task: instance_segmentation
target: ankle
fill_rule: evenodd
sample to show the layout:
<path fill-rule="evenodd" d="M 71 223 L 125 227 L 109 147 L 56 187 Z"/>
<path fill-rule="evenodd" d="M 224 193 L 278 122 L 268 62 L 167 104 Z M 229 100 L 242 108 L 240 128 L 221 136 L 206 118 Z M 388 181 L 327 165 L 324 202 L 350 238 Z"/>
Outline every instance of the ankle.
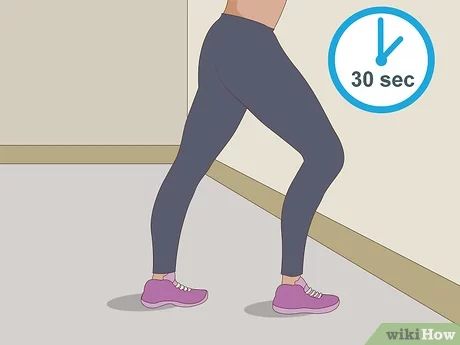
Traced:
<path fill-rule="evenodd" d="M 299 276 L 294 276 L 294 277 L 282 275 L 282 284 L 293 285 L 295 285 L 295 282 L 301 277 Z"/>
<path fill-rule="evenodd" d="M 162 274 L 154 273 L 152 277 L 152 279 L 157 280 L 164 280 L 164 277 L 168 274 Z"/>

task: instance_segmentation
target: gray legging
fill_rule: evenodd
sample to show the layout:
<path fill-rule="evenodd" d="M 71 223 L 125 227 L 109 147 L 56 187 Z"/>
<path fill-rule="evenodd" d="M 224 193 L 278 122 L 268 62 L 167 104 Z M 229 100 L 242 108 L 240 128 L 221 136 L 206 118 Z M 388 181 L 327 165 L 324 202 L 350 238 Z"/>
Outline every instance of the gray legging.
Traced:
<path fill-rule="evenodd" d="M 180 234 L 184 219 L 195 190 L 212 163 L 233 135 L 247 110 L 251 111 L 260 121 L 299 152 L 304 160 L 289 188 L 283 204 L 281 224 L 282 242 L 282 274 L 289 276 L 301 275 L 303 271 L 304 253 L 308 230 L 313 216 L 324 194 L 343 166 L 344 154 L 340 141 L 312 90 L 281 47 L 272 29 L 255 21 L 235 16 L 223 14 L 208 32 L 201 51 L 199 67 L 199 87 L 185 125 L 179 152 L 158 193 L 152 213 L 151 224 L 153 251 L 153 273 L 167 273 L 175 271 Z"/>

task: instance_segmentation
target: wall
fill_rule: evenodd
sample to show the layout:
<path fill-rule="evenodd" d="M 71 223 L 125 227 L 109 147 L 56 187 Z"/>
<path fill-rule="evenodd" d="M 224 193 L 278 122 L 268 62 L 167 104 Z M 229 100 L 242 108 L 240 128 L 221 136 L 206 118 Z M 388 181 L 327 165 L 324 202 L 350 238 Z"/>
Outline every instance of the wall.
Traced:
<path fill-rule="evenodd" d="M 382 5 L 381 1 L 325 1 L 312 3 L 304 0 L 289 0 L 276 32 L 284 48 L 314 89 L 343 143 L 346 153 L 345 167 L 324 198 L 318 211 L 455 282 L 460 283 L 459 247 L 460 237 L 460 222 L 457 216 L 459 188 L 460 165 L 458 157 L 460 120 L 454 94 L 460 77 L 459 50 L 456 44 L 456 17 L 460 10 L 460 3 L 453 1 L 445 2 L 438 9 L 429 1 L 386 1 L 384 5 L 398 7 L 411 13 L 425 25 L 434 42 L 437 55 L 437 65 L 433 81 L 426 94 L 413 106 L 392 116 L 376 116 L 354 108 L 341 98 L 330 81 L 327 65 L 327 53 L 330 41 L 336 29 L 351 14 L 366 7 Z M 301 162 L 300 155 L 248 113 L 237 132 L 218 159 L 284 194 Z M 225 0 L 189 0 L 189 106 L 197 87 L 197 66 L 200 46 L 208 28 L 220 15 L 225 6 Z"/>
<path fill-rule="evenodd" d="M 186 79 L 186 36 L 187 0 L 163 1 L 80 0 L 76 1 L 50 0 L 0 0 L 0 145 L 71 144 L 178 144 L 187 112 Z"/>

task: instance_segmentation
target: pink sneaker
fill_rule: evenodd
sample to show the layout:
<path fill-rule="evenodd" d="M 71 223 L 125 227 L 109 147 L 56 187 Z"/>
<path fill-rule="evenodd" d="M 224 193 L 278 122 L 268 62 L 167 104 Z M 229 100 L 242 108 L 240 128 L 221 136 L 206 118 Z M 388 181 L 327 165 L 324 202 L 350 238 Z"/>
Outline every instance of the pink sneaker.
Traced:
<path fill-rule="evenodd" d="M 301 276 L 295 283 L 295 285 L 282 284 L 277 288 L 273 302 L 273 310 L 279 313 L 284 314 L 312 313 L 317 314 L 330 312 L 334 310 L 339 306 L 340 302 L 339 298 L 334 295 L 323 294 L 315 290 L 308 286 L 308 285 Z"/>
<path fill-rule="evenodd" d="M 205 302 L 208 296 L 208 291 L 201 289 L 193 289 L 185 286 L 179 283 L 175 280 L 175 273 L 169 273 L 164 278 L 164 280 L 157 280 L 151 279 L 146 282 L 143 293 L 141 297 L 141 303 L 148 308 L 157 308 L 169 304 L 180 307 L 190 307 L 199 305 Z"/>

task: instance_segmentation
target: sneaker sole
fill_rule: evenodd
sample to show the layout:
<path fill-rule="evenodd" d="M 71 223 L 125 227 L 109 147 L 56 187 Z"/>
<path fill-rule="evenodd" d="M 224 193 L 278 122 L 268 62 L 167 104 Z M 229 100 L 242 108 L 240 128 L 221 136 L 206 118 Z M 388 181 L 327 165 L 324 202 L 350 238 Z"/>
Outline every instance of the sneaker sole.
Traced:
<path fill-rule="evenodd" d="M 141 299 L 141 303 L 146 307 L 150 309 L 153 309 L 161 307 L 167 305 L 172 305 L 178 307 L 182 307 L 184 308 L 197 306 L 204 303 L 208 298 L 208 293 L 205 298 L 197 303 L 191 304 L 182 303 L 174 301 L 163 301 L 155 303 L 150 303 L 146 302 Z"/>
<path fill-rule="evenodd" d="M 331 306 L 318 309 L 304 308 L 293 309 L 283 308 L 279 307 L 275 305 L 272 305 L 273 310 L 278 313 L 287 315 L 298 314 L 322 314 L 331 312 L 338 308 L 340 302 L 337 302 L 337 303 Z"/>

